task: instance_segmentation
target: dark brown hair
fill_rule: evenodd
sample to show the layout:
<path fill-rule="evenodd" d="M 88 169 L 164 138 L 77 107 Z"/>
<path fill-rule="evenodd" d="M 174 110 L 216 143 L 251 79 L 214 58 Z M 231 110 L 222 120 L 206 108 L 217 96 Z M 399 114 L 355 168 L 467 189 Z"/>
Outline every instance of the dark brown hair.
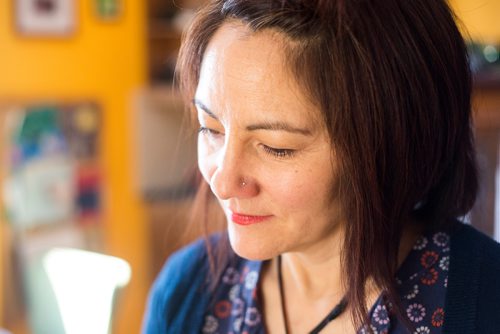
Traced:
<path fill-rule="evenodd" d="M 340 198 L 347 222 L 342 261 L 342 266 L 348 290 L 347 299 L 353 311 L 354 324 L 359 325 L 366 321 L 365 284 L 369 277 L 397 304 L 394 277 L 398 262 L 398 251 L 404 222 L 414 219 L 429 228 L 440 227 L 467 213 L 473 207 L 477 190 L 477 175 L 471 121 L 471 81 L 465 44 L 456 24 L 454 15 L 445 0 L 422 0 L 416 1 L 394 0 L 375 1 L 371 0 L 212 0 L 198 13 L 184 39 L 179 60 L 179 85 L 188 103 L 193 98 L 205 49 L 216 30 L 229 19 L 244 22 L 253 31 L 270 29 L 284 35 L 288 65 L 296 80 L 317 104 L 321 110 L 342 175 Z"/>

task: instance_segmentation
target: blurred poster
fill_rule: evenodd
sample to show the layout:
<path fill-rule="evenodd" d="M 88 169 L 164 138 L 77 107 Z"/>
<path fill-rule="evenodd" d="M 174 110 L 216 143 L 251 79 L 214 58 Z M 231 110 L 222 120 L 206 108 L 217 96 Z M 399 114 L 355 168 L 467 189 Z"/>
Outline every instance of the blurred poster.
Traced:
<path fill-rule="evenodd" d="M 82 103 L 71 105 L 34 105 L 8 110 L 6 124 L 8 137 L 4 141 L 7 145 L 7 160 L 8 170 L 4 184 L 3 195 L 10 221 L 16 226 L 24 228 L 69 221 L 86 221 L 99 215 L 101 182 L 98 160 L 98 141 L 100 125 L 100 111 L 95 103 Z"/>

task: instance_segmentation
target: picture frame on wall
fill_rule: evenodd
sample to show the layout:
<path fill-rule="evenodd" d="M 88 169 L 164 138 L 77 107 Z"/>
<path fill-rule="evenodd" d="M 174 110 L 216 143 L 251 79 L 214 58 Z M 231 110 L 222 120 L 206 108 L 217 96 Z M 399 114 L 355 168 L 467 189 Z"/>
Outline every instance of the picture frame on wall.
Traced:
<path fill-rule="evenodd" d="M 122 0 L 94 0 L 94 11 L 96 15 L 100 20 L 109 21 L 114 21 L 120 17 L 121 17 L 123 10 L 123 4 Z"/>
<path fill-rule="evenodd" d="M 37 36 L 47 36 L 62 37 L 70 35 L 76 30 L 76 15 L 75 0 L 15 0 L 15 16 L 16 28 L 22 35 Z"/>

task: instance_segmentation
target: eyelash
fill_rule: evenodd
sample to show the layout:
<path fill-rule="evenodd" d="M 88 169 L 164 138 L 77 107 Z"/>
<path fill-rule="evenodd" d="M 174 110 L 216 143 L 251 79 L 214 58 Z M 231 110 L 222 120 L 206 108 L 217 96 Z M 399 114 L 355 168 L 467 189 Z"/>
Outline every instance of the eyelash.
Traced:
<path fill-rule="evenodd" d="M 277 158 L 284 159 L 293 157 L 295 155 L 296 151 L 291 149 L 281 149 L 270 147 L 266 145 L 262 145 L 263 148 L 265 153 Z M 200 127 L 198 131 L 201 134 L 218 135 L 222 134 L 220 132 L 206 127 Z"/>
<path fill-rule="evenodd" d="M 220 132 L 206 127 L 201 127 L 198 129 L 198 133 L 203 134 L 217 135 L 221 134 Z"/>
<path fill-rule="evenodd" d="M 266 153 L 278 158 L 283 158 L 281 159 L 289 158 L 293 157 L 296 152 L 295 150 L 289 149 L 278 149 L 263 145 L 263 148 Z"/>

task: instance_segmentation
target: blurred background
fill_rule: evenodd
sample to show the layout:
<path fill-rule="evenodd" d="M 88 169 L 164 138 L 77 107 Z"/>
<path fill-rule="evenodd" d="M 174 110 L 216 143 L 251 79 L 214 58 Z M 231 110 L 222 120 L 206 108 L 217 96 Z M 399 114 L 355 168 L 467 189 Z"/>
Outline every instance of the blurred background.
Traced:
<path fill-rule="evenodd" d="M 183 106 L 178 94 L 172 86 L 172 79 L 182 31 L 202 0 L 0 0 L 0 274 L 0 328 L 16 334 L 31 333 L 138 333 L 150 284 L 171 252 L 199 235 L 200 231 L 187 227 L 196 183 L 194 179 L 195 149 L 193 132 L 183 129 Z M 473 225 L 500 241 L 500 175 L 498 171 L 500 116 L 500 0 L 450 0 L 470 37 L 471 66 L 475 74 L 474 95 L 475 125 L 482 178 L 480 200 L 468 219 Z"/>

